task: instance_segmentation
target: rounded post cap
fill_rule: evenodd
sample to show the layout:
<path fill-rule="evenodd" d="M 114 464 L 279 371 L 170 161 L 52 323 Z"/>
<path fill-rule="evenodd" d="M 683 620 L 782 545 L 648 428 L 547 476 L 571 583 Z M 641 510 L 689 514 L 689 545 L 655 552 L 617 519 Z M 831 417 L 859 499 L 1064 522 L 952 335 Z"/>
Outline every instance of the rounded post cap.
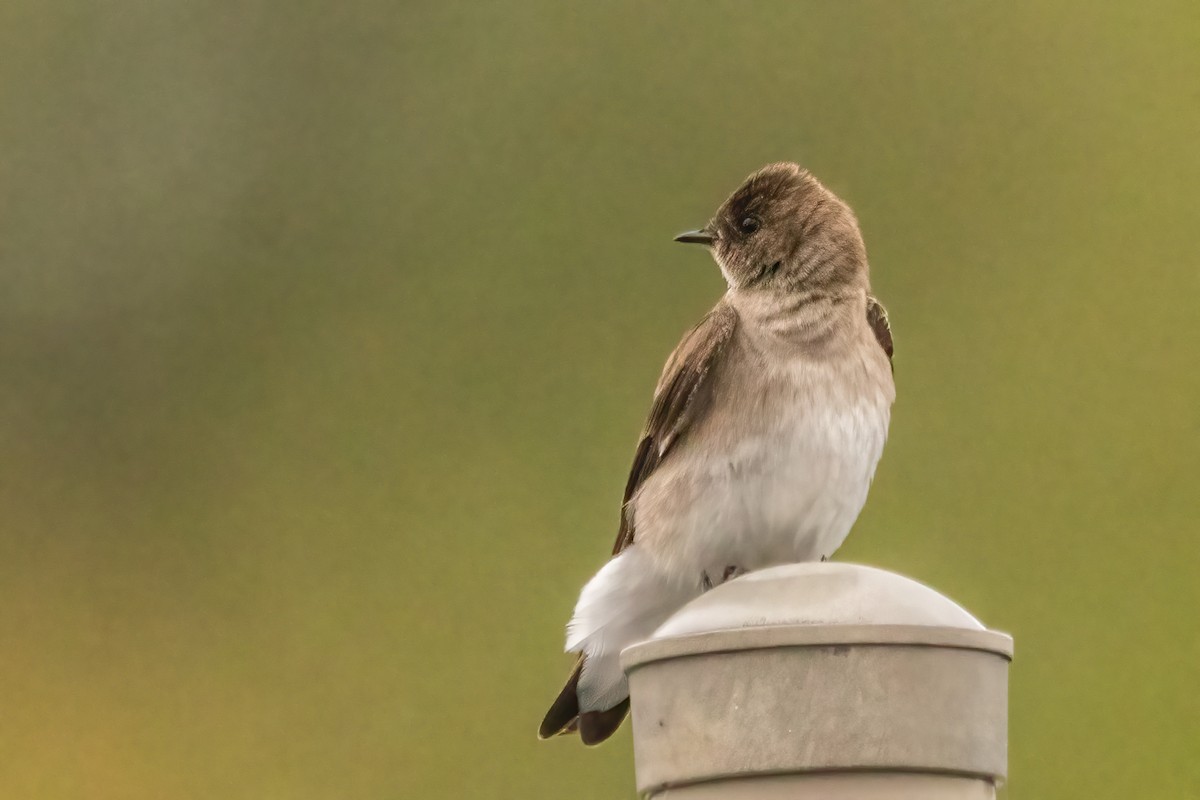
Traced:
<path fill-rule="evenodd" d="M 1009 635 L 989 630 L 958 604 L 918 581 L 873 567 L 829 562 L 782 565 L 750 573 L 712 589 L 679 610 L 647 640 L 623 650 L 621 661 L 630 681 L 638 788 L 644 793 L 762 776 L 838 774 L 848 787 L 867 775 L 889 773 L 925 776 L 931 782 L 971 779 L 958 785 L 989 791 L 1007 769 L 1007 669 L 1014 649 Z"/>

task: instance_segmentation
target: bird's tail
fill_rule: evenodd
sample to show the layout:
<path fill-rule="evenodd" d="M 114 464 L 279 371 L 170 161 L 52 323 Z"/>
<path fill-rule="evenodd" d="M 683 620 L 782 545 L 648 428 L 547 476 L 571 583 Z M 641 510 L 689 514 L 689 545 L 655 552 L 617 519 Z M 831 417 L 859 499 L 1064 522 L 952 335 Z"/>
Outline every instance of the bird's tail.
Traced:
<path fill-rule="evenodd" d="M 578 695 L 578 685 L 586 656 L 580 656 L 560 693 L 546 714 L 539 729 L 539 737 L 545 739 L 558 735 L 564 735 L 578 732 L 584 745 L 597 744 L 609 738 L 617 729 L 627 714 L 630 703 L 627 697 L 612 708 L 604 711 L 580 711 Z"/>
<path fill-rule="evenodd" d="M 567 649 L 580 655 L 564 687 L 546 715 L 539 732 L 542 738 L 578 731 L 584 744 L 597 744 L 613 734 L 629 711 L 627 682 L 619 664 L 619 656 L 622 649 L 649 636 L 667 617 L 699 592 L 699 585 L 690 586 L 673 581 L 657 570 L 651 560 L 635 545 L 624 550 L 607 563 L 584 587 L 568 628 Z"/>

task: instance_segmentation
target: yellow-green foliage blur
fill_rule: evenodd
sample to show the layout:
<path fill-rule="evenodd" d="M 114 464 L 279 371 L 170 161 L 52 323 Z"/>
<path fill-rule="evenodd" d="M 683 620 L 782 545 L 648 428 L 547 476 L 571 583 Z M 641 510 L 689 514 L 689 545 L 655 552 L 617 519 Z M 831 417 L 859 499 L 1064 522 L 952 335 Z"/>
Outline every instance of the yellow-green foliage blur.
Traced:
<path fill-rule="evenodd" d="M 799 160 L 853 205 L 864 227 L 876 290 L 890 309 L 897 345 L 893 431 L 865 512 L 838 558 L 883 566 L 930 582 L 1017 640 L 1011 683 L 1011 798 L 1200 797 L 1200 658 L 1197 520 L 1200 467 L 1200 15 L 1195 4 L 997 3 L 454 3 L 432 2 L 50 3 L 20 0 L 0 10 L 0 797 L 24 798 L 632 798 L 629 730 L 599 749 L 535 740 L 536 725 L 568 669 L 562 631 L 580 586 L 607 558 L 631 451 L 663 358 L 724 288 L 707 255 L 670 238 L 701 223 L 746 174 L 771 160 Z"/>

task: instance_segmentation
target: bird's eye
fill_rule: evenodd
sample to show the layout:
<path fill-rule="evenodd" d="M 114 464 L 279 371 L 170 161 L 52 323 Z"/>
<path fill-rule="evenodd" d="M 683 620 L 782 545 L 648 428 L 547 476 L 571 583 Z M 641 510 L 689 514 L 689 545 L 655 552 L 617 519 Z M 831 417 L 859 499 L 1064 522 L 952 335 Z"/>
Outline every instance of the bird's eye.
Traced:
<path fill-rule="evenodd" d="M 755 216 L 751 215 L 743 218 L 739 224 L 739 228 L 742 233 L 749 236 L 759 230 L 761 223 L 759 219 Z"/>

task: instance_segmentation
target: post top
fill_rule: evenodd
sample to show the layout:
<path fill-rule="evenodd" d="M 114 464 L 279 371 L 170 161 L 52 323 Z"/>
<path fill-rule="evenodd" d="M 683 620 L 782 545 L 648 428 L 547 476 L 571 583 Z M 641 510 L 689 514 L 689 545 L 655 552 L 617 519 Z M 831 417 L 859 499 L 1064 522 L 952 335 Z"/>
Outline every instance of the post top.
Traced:
<path fill-rule="evenodd" d="M 650 639 L 683 636 L 714 631 L 774 626 L 858 625 L 934 626 L 984 631 L 984 626 L 964 609 L 945 596 L 918 581 L 877 568 L 850 563 L 808 562 L 777 566 L 750 573 L 715 588 L 688 604 L 657 629 Z"/>
<path fill-rule="evenodd" d="M 683 656 L 740 650 L 794 646 L 904 644 L 982 650 L 1011 659 L 1014 651 L 1011 636 L 988 629 L 955 602 L 918 581 L 877 568 L 848 563 L 810 562 L 777 566 L 751 573 L 716 587 L 684 606 L 644 641 L 624 649 L 620 660 L 627 671 L 645 663 Z"/>
<path fill-rule="evenodd" d="M 816 775 L 836 776 L 839 793 L 820 788 L 819 797 L 865 797 L 863 778 L 881 775 L 920 775 L 925 784 L 917 794 L 904 789 L 902 777 L 887 780 L 887 795 L 956 798 L 989 799 L 1007 771 L 1007 677 L 1013 639 L 985 627 L 955 602 L 915 580 L 871 567 L 840 563 L 800 563 L 764 569 L 724 583 L 685 605 L 644 641 L 625 648 L 620 657 L 631 691 L 638 790 L 699 797 L 797 797 L 798 782 Z M 760 794 L 762 776 L 788 776 L 789 783 Z"/>

